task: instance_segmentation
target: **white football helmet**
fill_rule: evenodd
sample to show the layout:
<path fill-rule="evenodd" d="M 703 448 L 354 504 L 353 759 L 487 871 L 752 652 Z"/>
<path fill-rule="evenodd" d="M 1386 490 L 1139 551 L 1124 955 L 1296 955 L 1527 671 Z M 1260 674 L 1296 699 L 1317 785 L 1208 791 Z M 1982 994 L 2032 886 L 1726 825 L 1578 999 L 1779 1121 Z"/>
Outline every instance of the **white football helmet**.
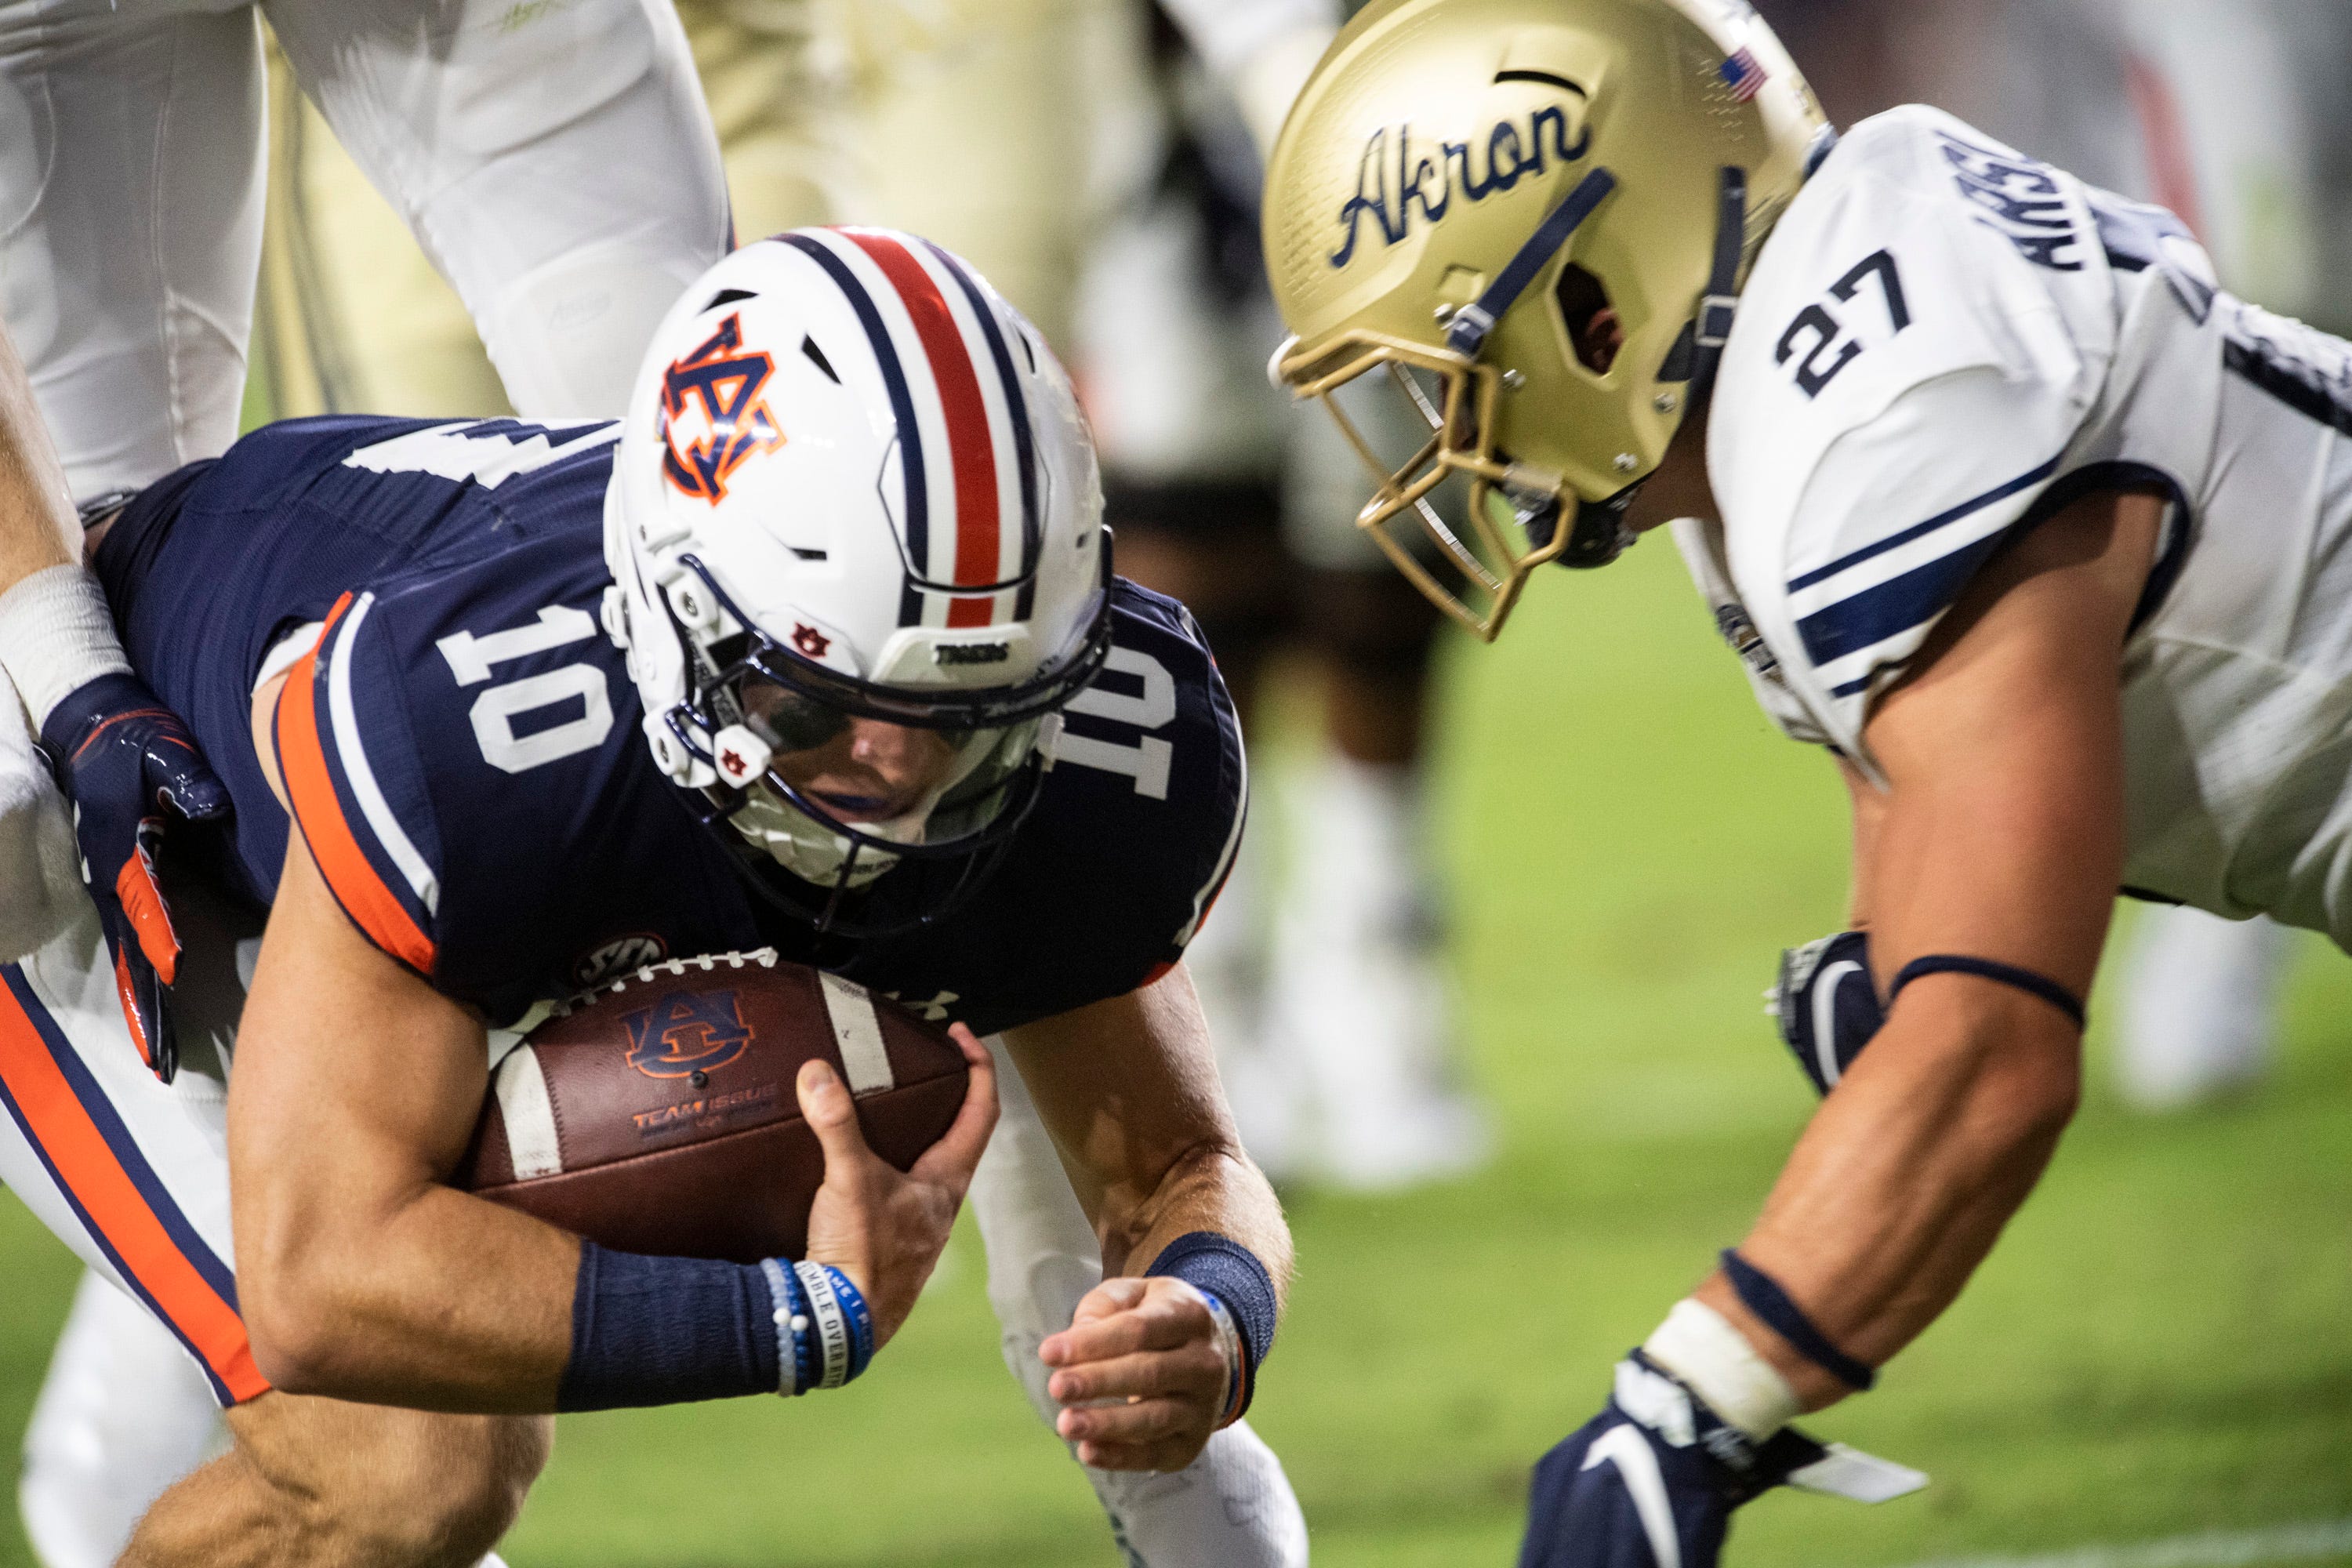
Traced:
<path fill-rule="evenodd" d="M 673 308 L 658 330 L 633 394 L 606 501 L 607 629 L 626 649 L 653 756 L 667 776 L 705 798 L 704 819 L 772 858 L 810 890 L 755 874 L 754 884 L 828 929 L 876 928 L 844 910 L 843 897 L 905 861 L 932 871 L 890 902 L 901 923 L 934 918 L 982 873 L 1033 804 L 1059 709 L 1093 680 L 1109 649 L 1109 551 L 1095 451 L 1066 374 L 1030 325 L 958 258 L 918 237 L 876 229 L 803 229 L 743 247 L 711 269 Z M 786 776 L 861 720 L 938 734 L 933 785 L 887 820 L 848 820 Z"/>

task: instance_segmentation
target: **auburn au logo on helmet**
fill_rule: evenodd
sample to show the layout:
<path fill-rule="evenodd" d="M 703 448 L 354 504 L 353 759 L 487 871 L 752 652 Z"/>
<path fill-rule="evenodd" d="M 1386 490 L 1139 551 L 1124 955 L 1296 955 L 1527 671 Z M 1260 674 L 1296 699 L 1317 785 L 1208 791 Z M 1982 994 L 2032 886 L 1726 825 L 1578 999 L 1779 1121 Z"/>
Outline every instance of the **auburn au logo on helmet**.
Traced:
<path fill-rule="evenodd" d="M 772 356 L 762 351 L 743 351 L 739 315 L 730 315 L 706 342 L 669 365 L 664 378 L 661 410 L 665 475 L 675 489 L 715 505 L 725 496 L 728 478 L 753 455 L 781 446 L 785 440 L 762 395 L 774 370 Z"/>

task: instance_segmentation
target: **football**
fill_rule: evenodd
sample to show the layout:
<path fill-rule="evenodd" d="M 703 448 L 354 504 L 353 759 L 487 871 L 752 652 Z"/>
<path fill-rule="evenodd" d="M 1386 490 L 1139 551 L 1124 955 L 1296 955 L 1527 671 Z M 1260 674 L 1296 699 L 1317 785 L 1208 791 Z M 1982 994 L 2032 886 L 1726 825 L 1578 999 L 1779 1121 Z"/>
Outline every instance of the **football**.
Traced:
<path fill-rule="evenodd" d="M 878 1156 L 904 1171 L 951 1125 L 966 1091 L 969 1067 L 946 1032 L 855 984 L 761 951 L 666 962 L 641 969 L 562 1007 L 497 1063 L 475 1138 L 454 1179 L 457 1185 L 620 1251 L 743 1261 L 803 1256 L 811 1204 L 824 1177 L 822 1148 L 800 1114 L 793 1081 L 809 1058 L 826 1059 L 850 1085 L 866 1140 Z"/>

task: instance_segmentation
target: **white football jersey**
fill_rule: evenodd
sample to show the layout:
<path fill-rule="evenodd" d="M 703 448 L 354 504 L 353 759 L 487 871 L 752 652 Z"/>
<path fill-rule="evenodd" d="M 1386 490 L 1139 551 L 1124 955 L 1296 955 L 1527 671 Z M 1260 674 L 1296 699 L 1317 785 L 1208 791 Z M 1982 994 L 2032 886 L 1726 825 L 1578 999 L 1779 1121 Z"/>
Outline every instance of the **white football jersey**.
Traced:
<path fill-rule="evenodd" d="M 1940 617 L 2003 542 L 2089 490 L 2124 484 L 2160 486 L 2173 498 L 2156 566 L 2123 657 L 2128 886 L 2233 917 L 2264 911 L 2352 945 L 2352 345 L 2219 292 L 2202 251 L 2172 215 L 2096 190 L 1934 110 L 1913 106 L 1864 121 L 1833 151 L 1779 222 L 1742 297 L 1714 397 L 1707 458 L 1724 523 L 1676 522 L 1676 542 L 1770 716 L 1791 737 L 1832 745 L 1876 777 L 1862 730 L 1871 701 L 1898 679 Z"/>

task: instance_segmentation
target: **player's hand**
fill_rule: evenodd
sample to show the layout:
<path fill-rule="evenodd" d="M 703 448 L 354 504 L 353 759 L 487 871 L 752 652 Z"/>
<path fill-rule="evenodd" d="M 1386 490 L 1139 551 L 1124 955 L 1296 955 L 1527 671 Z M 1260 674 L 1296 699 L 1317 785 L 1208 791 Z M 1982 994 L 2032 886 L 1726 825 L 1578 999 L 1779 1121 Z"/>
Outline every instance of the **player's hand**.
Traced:
<path fill-rule="evenodd" d="M 1880 1501 L 1919 1489 L 1927 1479 L 1918 1472 L 1784 1428 L 1760 1446 L 1724 1422 L 1691 1391 L 1637 1351 L 1616 1369 L 1615 1393 L 1601 1413 L 1552 1449 L 1537 1466 L 1519 1568 L 1714 1568 L 1734 1509 L 1772 1487 L 1788 1484 L 1864 1501 Z"/>
<path fill-rule="evenodd" d="M 804 1063 L 795 1081 L 799 1106 L 825 1153 L 825 1177 L 810 1210 L 807 1258 L 842 1270 L 865 1298 L 873 1318 L 875 1350 L 886 1344 L 908 1316 L 949 1239 L 953 1223 L 998 1115 L 992 1056 L 965 1026 L 957 1023 L 949 1031 L 964 1054 L 971 1073 L 966 1098 L 950 1129 L 903 1174 L 872 1152 L 862 1135 L 851 1095 L 837 1073 L 821 1060 Z"/>
<path fill-rule="evenodd" d="M 1046 1339 L 1038 1351 L 1042 1360 L 1055 1369 L 1047 1392 L 1066 1407 L 1056 1417 L 1057 1435 L 1076 1444 L 1080 1462 L 1102 1469 L 1172 1471 L 1183 1468 L 1196 1458 L 1233 1404 L 1238 1345 L 1223 1342 L 1207 1300 L 1197 1288 L 1180 1279 L 1113 1278 L 1098 1285 L 1079 1302 L 1071 1328 Z"/>
<path fill-rule="evenodd" d="M 1775 984 L 1766 994 L 1768 1010 L 1774 1017 L 1782 1039 L 1819 1093 L 1826 1096 L 1885 1023 L 1885 1010 L 1878 998 L 1871 967 L 1867 931 L 1848 930 L 1783 952 Z"/>
<path fill-rule="evenodd" d="M 175 979 L 180 945 L 157 879 L 155 861 L 170 820 L 204 821 L 226 817 L 231 805 L 227 790 L 208 766 L 185 725 L 132 675 L 112 672 L 84 684 L 57 703 L 44 721 L 41 739 L 61 789 L 72 804 L 83 879 L 97 907 L 112 960 L 116 988 L 135 1043 L 150 1068 L 166 1083 L 176 1074 L 178 1050 L 163 992 Z"/>

